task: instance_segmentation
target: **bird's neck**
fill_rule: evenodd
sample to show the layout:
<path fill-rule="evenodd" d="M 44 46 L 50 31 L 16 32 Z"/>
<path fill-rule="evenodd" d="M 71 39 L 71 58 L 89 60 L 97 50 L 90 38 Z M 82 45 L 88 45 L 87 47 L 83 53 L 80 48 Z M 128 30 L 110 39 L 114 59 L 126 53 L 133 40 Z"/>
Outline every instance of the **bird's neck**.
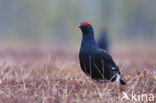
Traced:
<path fill-rule="evenodd" d="M 97 48 L 98 47 L 95 41 L 94 37 L 94 33 L 95 32 L 91 31 L 87 34 L 83 34 L 82 39 L 81 47 L 82 46 L 93 47 Z"/>

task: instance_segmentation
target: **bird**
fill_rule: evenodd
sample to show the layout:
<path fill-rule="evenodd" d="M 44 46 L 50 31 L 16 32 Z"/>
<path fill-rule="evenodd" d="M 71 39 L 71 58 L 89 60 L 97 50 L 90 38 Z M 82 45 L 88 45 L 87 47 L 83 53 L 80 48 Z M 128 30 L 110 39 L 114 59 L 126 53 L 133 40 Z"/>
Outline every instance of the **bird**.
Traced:
<path fill-rule="evenodd" d="M 94 80 L 98 81 L 101 80 L 112 82 L 117 82 L 123 85 L 127 84 L 126 83 L 121 77 L 119 68 L 114 61 L 110 55 L 105 51 L 98 46 L 95 41 L 94 35 L 94 31 L 90 23 L 88 22 L 81 22 L 79 26 L 82 32 L 82 39 L 80 48 L 79 55 L 80 66 L 83 72 Z"/>
<path fill-rule="evenodd" d="M 107 33 L 108 35 L 107 28 L 104 26 L 102 26 L 102 28 L 100 30 L 99 36 L 97 40 L 97 44 L 100 48 L 104 50 L 108 53 L 109 53 L 109 51 L 110 47 L 109 42 L 110 44 L 108 36 Z"/>

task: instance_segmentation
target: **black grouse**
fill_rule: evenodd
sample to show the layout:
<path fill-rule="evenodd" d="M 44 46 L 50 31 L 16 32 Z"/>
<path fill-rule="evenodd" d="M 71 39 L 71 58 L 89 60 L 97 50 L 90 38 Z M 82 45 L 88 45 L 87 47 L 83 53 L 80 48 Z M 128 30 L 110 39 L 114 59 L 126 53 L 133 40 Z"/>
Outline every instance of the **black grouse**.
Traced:
<path fill-rule="evenodd" d="M 90 77 L 95 80 L 104 80 L 114 82 L 120 82 L 122 85 L 127 84 L 121 79 L 119 67 L 117 66 L 110 55 L 103 50 L 99 48 L 95 41 L 94 36 L 94 32 L 92 26 L 87 22 L 82 22 L 79 27 L 81 29 L 83 36 L 82 34 L 82 39 L 81 46 L 79 54 L 80 65 L 84 73 Z"/>
<path fill-rule="evenodd" d="M 98 34 L 100 34 L 98 39 L 97 40 L 97 44 L 99 47 L 107 52 L 109 52 L 109 39 L 107 34 L 108 34 L 106 27 L 102 27 L 100 30 L 100 33 Z"/>

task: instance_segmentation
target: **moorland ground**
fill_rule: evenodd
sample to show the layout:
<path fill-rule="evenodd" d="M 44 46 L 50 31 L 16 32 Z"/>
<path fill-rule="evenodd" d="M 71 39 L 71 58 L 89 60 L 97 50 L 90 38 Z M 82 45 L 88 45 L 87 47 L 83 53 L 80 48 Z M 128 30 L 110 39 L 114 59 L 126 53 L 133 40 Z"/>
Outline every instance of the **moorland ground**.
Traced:
<path fill-rule="evenodd" d="M 156 96 L 156 48 L 152 48 L 155 46 L 148 46 L 148 48 L 144 46 L 118 46 L 111 50 L 111 54 L 118 65 L 121 69 L 121 74 L 123 78 L 127 83 L 126 87 L 116 83 L 111 83 L 97 82 L 92 80 L 83 73 L 80 68 L 78 58 L 78 51 L 79 47 L 75 47 L 68 49 L 65 47 L 57 48 L 59 47 L 41 46 L 32 46 L 28 45 L 18 46 L 11 46 L 1 45 L 0 56 L 0 103 L 120 103 L 124 91 L 130 97 L 132 93 L 141 94 L 152 94 Z M 134 101 L 128 100 L 124 100 L 123 103 L 134 103 Z"/>

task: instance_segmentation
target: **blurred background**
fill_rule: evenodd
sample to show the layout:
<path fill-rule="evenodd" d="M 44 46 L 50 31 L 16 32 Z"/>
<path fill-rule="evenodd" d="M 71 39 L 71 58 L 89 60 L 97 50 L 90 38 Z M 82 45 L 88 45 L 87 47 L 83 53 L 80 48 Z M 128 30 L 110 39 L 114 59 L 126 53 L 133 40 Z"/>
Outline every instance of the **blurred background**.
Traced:
<path fill-rule="evenodd" d="M 102 25 L 105 25 L 109 34 L 110 39 L 116 43 L 130 43 L 135 42 L 143 43 L 147 42 L 150 43 L 155 43 L 156 37 L 156 0 L 0 0 L 0 38 L 1 42 L 5 42 L 10 43 L 8 42 L 38 43 L 45 43 L 80 44 L 81 36 L 81 31 L 77 28 L 81 21 L 86 21 L 90 22 L 93 26 L 95 31 L 96 37 L 98 36 L 98 32 Z"/>
<path fill-rule="evenodd" d="M 156 0 L 0 0 L 0 103 L 67 103 L 71 102 L 82 103 L 95 103 L 98 101 L 101 103 L 119 103 L 120 101 L 119 97 L 122 96 L 121 91 L 125 91 L 131 97 L 131 91 L 139 95 L 142 93 L 148 94 L 147 97 L 153 98 L 148 93 L 156 95 Z M 80 68 L 78 56 L 82 37 L 81 31 L 78 27 L 82 21 L 88 21 L 94 28 L 96 40 L 108 53 L 110 53 L 117 65 L 120 67 L 121 75 L 128 85 L 120 88 L 119 85 L 115 85 L 110 83 L 106 84 L 102 82 L 98 83 L 91 80 L 85 75 Z M 101 36 L 102 34 L 106 36 Z"/>

